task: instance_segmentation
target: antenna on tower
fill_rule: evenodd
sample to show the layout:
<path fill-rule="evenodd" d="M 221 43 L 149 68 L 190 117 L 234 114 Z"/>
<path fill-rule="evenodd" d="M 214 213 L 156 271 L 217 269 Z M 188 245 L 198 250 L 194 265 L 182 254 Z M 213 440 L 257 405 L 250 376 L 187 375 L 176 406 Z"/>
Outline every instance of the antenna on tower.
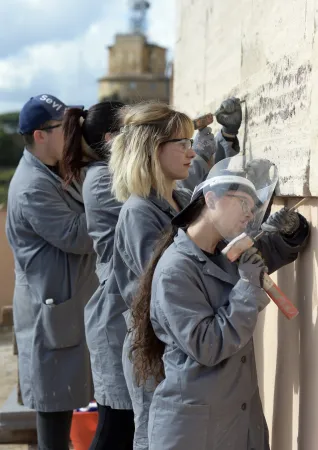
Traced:
<path fill-rule="evenodd" d="M 145 35 L 147 27 L 147 11 L 150 7 L 150 2 L 143 0 L 130 0 L 130 7 L 131 13 L 130 20 L 131 32 L 134 34 L 140 34 Z"/>

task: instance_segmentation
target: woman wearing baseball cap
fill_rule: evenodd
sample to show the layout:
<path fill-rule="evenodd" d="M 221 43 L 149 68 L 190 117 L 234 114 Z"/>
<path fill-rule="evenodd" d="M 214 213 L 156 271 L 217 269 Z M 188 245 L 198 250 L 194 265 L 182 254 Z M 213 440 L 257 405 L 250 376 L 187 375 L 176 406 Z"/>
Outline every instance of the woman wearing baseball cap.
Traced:
<path fill-rule="evenodd" d="M 272 272 L 296 259 L 308 236 L 308 225 L 306 219 L 297 213 L 283 210 L 269 217 L 266 225 L 275 224 L 276 233 L 265 236 L 257 242 L 257 248 L 252 247 L 242 255 L 238 263 L 231 263 L 221 252 L 225 241 L 231 240 L 245 231 L 255 232 L 259 227 L 276 183 L 274 165 L 261 159 L 247 163 L 239 156 L 221 161 L 215 165 L 206 181 L 197 188 L 189 205 L 172 220 L 172 229 L 163 236 L 143 277 L 132 307 L 134 340 L 131 353 L 137 380 L 142 385 L 152 376 L 158 381 L 150 410 L 148 433 L 150 450 L 191 450 L 195 449 L 206 450 L 269 450 L 268 432 L 259 395 L 253 344 L 253 334 L 259 313 L 270 301 L 262 287 L 262 277 L 265 271 Z"/>

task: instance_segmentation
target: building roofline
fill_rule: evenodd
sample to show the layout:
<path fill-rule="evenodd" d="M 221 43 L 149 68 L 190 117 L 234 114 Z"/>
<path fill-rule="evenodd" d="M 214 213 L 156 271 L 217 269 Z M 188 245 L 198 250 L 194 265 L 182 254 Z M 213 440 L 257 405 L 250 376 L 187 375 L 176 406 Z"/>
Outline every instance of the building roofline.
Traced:
<path fill-rule="evenodd" d="M 141 35 L 137 34 L 129 33 L 119 33 L 115 35 L 115 40 L 113 44 L 107 45 L 105 47 L 106 49 L 110 49 L 116 46 L 116 37 L 127 37 L 129 40 L 129 37 L 134 36 L 142 36 L 144 39 L 145 45 L 149 47 L 153 47 L 156 48 L 161 49 L 167 52 L 168 51 L 168 47 L 164 47 L 153 42 L 148 41 L 146 36 Z"/>
<path fill-rule="evenodd" d="M 121 74 L 117 75 L 113 75 L 102 77 L 98 79 L 98 82 L 105 81 L 132 81 L 130 82 L 137 81 L 149 81 L 153 82 L 164 81 L 170 81 L 171 78 L 164 75 L 149 74 L 131 75 L 124 75 Z"/>

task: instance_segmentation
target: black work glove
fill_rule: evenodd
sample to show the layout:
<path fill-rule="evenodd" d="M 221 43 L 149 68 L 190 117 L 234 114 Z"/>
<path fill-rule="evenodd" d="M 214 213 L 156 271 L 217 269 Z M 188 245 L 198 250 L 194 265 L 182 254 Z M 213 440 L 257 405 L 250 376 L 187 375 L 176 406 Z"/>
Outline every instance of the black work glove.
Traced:
<path fill-rule="evenodd" d="M 219 124 L 223 125 L 222 131 L 227 134 L 232 135 L 237 135 L 242 121 L 242 110 L 240 100 L 239 98 L 232 97 L 222 102 L 220 106 L 217 110 L 215 114 L 217 120 Z"/>
<path fill-rule="evenodd" d="M 258 248 L 252 247 L 244 252 L 240 258 L 238 268 L 240 278 L 258 287 L 263 287 L 263 278 L 265 271 L 267 274 L 268 270 L 264 261 L 258 253 Z"/>
<path fill-rule="evenodd" d="M 197 155 L 201 156 L 208 164 L 216 151 L 216 146 L 214 136 L 212 132 L 210 127 L 206 127 L 198 131 L 194 139 L 193 149 Z"/>
<path fill-rule="evenodd" d="M 294 234 L 298 229 L 300 225 L 300 218 L 297 212 L 293 211 L 290 211 L 285 207 L 280 210 L 276 212 L 269 216 L 267 220 L 261 226 L 262 230 L 268 233 L 272 233 L 279 232 L 283 235 L 290 236 Z"/>

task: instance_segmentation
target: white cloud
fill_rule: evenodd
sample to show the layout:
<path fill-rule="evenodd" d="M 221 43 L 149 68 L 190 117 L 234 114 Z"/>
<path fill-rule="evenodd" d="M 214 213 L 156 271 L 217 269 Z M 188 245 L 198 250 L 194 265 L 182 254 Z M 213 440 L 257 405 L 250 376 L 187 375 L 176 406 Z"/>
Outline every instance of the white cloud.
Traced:
<path fill-rule="evenodd" d="M 1 58 L 1 45 L 0 49 L 0 111 L 18 110 L 30 96 L 45 92 L 54 94 L 67 103 L 91 105 L 97 100 L 97 79 L 106 73 L 107 52 L 106 47 L 112 44 L 116 33 L 121 32 L 126 32 L 128 27 L 128 13 L 127 0 L 118 0 L 110 2 L 106 1 L 107 7 L 101 7 L 101 3 L 105 4 L 105 0 L 57 0 L 53 3 L 46 3 L 39 0 L 14 0 L 6 3 L 12 6 L 13 10 L 23 4 L 23 10 L 27 17 L 35 19 L 44 16 L 41 32 L 29 39 L 26 32 L 25 42 L 33 42 L 29 44 L 19 43 L 19 47 L 8 56 Z M 170 48 L 174 46 L 175 34 L 175 13 L 174 0 L 153 0 L 149 14 L 148 36 L 151 41 Z M 77 17 L 72 36 L 70 30 L 64 31 L 68 23 L 71 28 L 74 21 L 69 19 L 72 12 Z M 91 8 L 96 8 L 99 17 L 86 7 L 90 2 Z M 4 7 L 0 6 L 0 15 Z M 59 14 L 53 12 L 59 9 Z M 45 26 L 47 22 L 47 31 Z"/>
<path fill-rule="evenodd" d="M 97 20 L 111 10 L 109 2 L 107 6 L 103 0 L 81 0 L 79 8 L 79 1 L 75 0 L 56 0 L 53 2 L 47 2 L 35 0 L 10 0 L 10 1 L 0 1 L 0 15 L 1 19 L 0 36 L 0 57 L 5 57 L 22 50 L 23 48 L 40 43 L 50 42 L 51 40 L 60 41 L 71 39 L 82 34 L 88 25 L 93 21 Z M 119 3 L 123 3 L 124 0 L 120 0 Z"/>

